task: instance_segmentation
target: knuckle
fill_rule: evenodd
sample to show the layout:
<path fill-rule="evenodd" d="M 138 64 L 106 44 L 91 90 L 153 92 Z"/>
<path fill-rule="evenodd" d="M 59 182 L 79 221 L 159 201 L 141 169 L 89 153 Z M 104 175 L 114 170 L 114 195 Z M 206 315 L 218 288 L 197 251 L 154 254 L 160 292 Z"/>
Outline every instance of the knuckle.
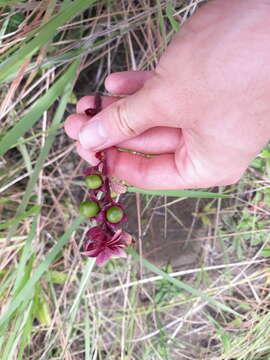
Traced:
<path fill-rule="evenodd" d="M 115 105 L 115 109 L 113 122 L 113 126 L 115 126 L 119 129 L 117 130 L 126 137 L 133 137 L 137 135 L 138 135 L 134 121 L 132 120 L 132 116 L 128 110 L 127 106 L 126 101 L 121 101 L 120 99 Z"/>

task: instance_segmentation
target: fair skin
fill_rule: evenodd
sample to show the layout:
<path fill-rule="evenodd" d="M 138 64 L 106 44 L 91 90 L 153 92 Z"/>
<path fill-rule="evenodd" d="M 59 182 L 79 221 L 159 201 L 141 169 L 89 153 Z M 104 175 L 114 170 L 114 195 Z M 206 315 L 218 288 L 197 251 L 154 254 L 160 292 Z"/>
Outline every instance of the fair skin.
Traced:
<path fill-rule="evenodd" d="M 114 73 L 107 77 L 105 84 L 107 90 L 114 95 L 127 94 L 124 98 L 103 97 L 103 111 L 91 119 L 84 114 L 85 109 L 93 106 L 93 97 L 87 95 L 77 103 L 77 112 L 66 119 L 65 128 L 68 135 L 77 141 L 77 149 L 80 156 L 94 165 L 96 161 L 94 154 L 98 151 L 106 150 L 110 174 L 124 180 L 133 185 L 146 189 L 165 189 L 198 188 L 232 184 L 240 178 L 250 162 L 270 139 L 270 23 L 269 18 L 270 0 L 216 0 L 210 2 L 200 9 L 183 26 L 161 58 L 154 72 L 132 72 Z M 119 151 L 117 147 L 124 148 L 147 154 L 157 155 L 150 158 Z"/>

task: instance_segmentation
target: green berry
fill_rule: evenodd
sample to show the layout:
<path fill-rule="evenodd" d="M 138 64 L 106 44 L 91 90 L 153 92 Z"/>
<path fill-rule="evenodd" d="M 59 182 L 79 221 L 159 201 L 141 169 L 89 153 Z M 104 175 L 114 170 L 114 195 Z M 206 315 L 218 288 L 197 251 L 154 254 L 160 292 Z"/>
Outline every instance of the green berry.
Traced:
<path fill-rule="evenodd" d="M 82 202 L 80 205 L 80 214 L 85 217 L 92 217 L 97 215 L 100 211 L 100 207 L 98 203 L 94 201 L 89 200 Z"/>
<path fill-rule="evenodd" d="M 111 206 L 106 212 L 106 218 L 109 222 L 113 223 L 117 223 L 121 221 L 124 215 L 124 213 L 122 209 L 120 207 L 116 206 Z"/>
<path fill-rule="evenodd" d="M 93 174 L 86 177 L 85 180 L 86 184 L 89 189 L 97 189 L 102 185 L 103 181 L 101 177 L 101 176 Z"/>

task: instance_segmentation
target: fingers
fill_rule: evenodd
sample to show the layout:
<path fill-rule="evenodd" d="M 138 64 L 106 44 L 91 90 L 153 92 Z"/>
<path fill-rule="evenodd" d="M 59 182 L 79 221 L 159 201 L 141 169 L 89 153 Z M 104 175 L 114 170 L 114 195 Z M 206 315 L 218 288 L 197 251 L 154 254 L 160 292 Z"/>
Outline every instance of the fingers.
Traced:
<path fill-rule="evenodd" d="M 150 129 L 138 136 L 118 144 L 119 147 L 147 154 L 152 154 L 173 153 L 182 139 L 181 136 L 181 130 L 167 127 L 155 127 L 157 128 Z M 79 130 L 89 121 L 89 117 L 84 114 L 85 110 L 94 105 L 94 96 L 86 96 L 79 100 L 77 107 L 78 114 L 73 114 L 68 117 L 65 122 L 65 130 L 69 137 L 75 140 L 79 140 Z M 102 97 L 102 106 L 106 107 L 117 101 L 119 98 L 106 97 Z M 82 145 L 79 152 L 85 160 L 90 162 L 90 156 L 86 154 L 86 151 L 82 152 Z M 95 153 L 90 150 L 89 153 Z"/>
<path fill-rule="evenodd" d="M 109 172 L 111 176 L 114 176 L 123 180 L 134 186 L 136 186 L 145 189 L 181 189 L 186 188 L 188 184 L 184 180 L 181 176 L 176 166 L 174 155 L 170 154 L 155 156 L 157 157 L 148 158 L 125 152 L 121 152 L 115 149 L 110 149 L 106 151 Z"/>
<path fill-rule="evenodd" d="M 106 78 L 105 82 L 105 86 L 108 91 L 113 94 L 118 95 L 122 94 L 129 95 L 134 93 L 142 88 L 143 84 L 153 76 L 154 72 L 150 71 L 127 71 L 125 72 L 117 72 L 110 75 Z"/>
<path fill-rule="evenodd" d="M 153 76 L 153 71 L 127 71 L 125 72 L 120 72 L 114 73 L 108 76 L 105 81 L 105 86 L 108 91 L 113 94 L 117 95 L 122 94 L 129 95 L 137 91 L 142 87 L 145 82 Z M 85 96 L 78 101 L 76 109 L 77 113 L 84 113 L 85 110 L 94 106 L 94 96 Z M 104 96 L 102 98 L 102 108 L 105 108 L 121 98 L 116 98 L 109 96 L 108 97 Z"/>
<path fill-rule="evenodd" d="M 68 116 L 64 124 L 64 128 L 66 132 L 69 137 L 75 140 L 78 140 L 78 135 L 82 126 L 86 124 L 86 123 L 89 119 L 89 117 L 85 115 L 81 114 L 73 114 L 69 116 Z"/>
<path fill-rule="evenodd" d="M 76 109 L 77 113 L 82 114 L 84 114 L 86 109 L 91 108 L 93 108 L 95 104 L 94 103 L 94 96 L 85 96 L 79 100 L 77 104 Z M 102 96 L 102 108 L 105 108 L 115 102 L 119 100 L 120 99 L 116 97 L 106 96 Z"/>
<path fill-rule="evenodd" d="M 94 153 L 90 151 L 83 148 L 79 142 L 77 142 L 77 151 L 78 153 L 82 158 L 93 166 L 95 166 L 101 161 L 96 158 L 96 153 Z"/>
<path fill-rule="evenodd" d="M 156 126 L 174 126 L 175 122 L 175 118 L 169 119 L 166 109 L 172 105 L 164 103 L 161 89 L 159 84 L 159 80 L 152 82 L 152 78 L 145 83 L 143 88 L 138 91 L 134 94 L 119 100 L 103 110 L 81 129 L 79 136 L 79 140 L 83 147 L 92 151 L 100 151 L 137 136 L 147 130 Z"/>
<path fill-rule="evenodd" d="M 151 154 L 174 153 L 179 144 L 182 140 L 181 134 L 181 130 L 172 128 L 164 127 L 156 127 L 148 130 L 142 134 L 136 137 L 116 145 L 119 146 L 118 147 L 147 154 Z M 65 122 L 65 130 L 68 135 L 74 140 L 78 140 L 79 131 L 84 124 L 88 121 L 88 117 L 85 115 L 79 114 L 75 114 L 68 117 Z M 95 153 L 90 150 L 84 149 L 91 153 Z"/>
<path fill-rule="evenodd" d="M 131 72 L 121 72 L 112 74 L 108 76 L 106 80 L 107 90 L 115 94 L 131 94 L 135 92 L 141 88 L 146 80 L 152 76 L 153 72 L 129 71 Z M 78 140 L 78 134 L 81 128 L 86 124 L 89 119 L 85 114 L 85 110 L 89 108 L 94 107 L 94 96 L 85 96 L 78 101 L 76 108 L 77 113 L 82 115 L 80 116 L 74 114 L 68 117 L 65 122 L 65 129 L 68 135 L 73 139 Z M 119 100 L 119 98 L 108 96 L 102 96 L 102 108 L 105 108 Z"/>
<path fill-rule="evenodd" d="M 117 145 L 118 147 L 138 152 L 145 154 L 155 154 L 174 153 L 179 146 L 183 140 L 180 129 L 176 129 L 167 127 L 156 127 L 146 131 L 140 135 L 136 137 L 123 142 Z"/>
<path fill-rule="evenodd" d="M 81 128 L 90 120 L 90 117 L 85 114 L 85 110 L 94 106 L 94 96 L 85 96 L 79 100 L 76 107 L 77 113 L 69 116 L 67 118 L 65 121 L 64 127 L 66 132 L 68 136 L 75 140 L 77 140 L 80 138 L 78 136 Z M 118 100 L 118 98 L 111 97 L 107 96 L 108 97 L 104 96 L 103 98 L 102 96 L 102 105 L 104 108 L 110 105 Z"/>

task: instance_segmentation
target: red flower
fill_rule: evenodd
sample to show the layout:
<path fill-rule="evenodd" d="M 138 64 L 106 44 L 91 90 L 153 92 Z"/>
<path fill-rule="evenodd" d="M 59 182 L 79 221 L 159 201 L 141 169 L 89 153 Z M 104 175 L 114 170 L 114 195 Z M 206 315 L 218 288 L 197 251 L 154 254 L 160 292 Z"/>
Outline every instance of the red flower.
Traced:
<path fill-rule="evenodd" d="M 83 254 L 89 257 L 96 257 L 96 263 L 99 267 L 105 265 L 110 258 L 127 257 L 125 250 L 123 249 L 131 245 L 132 239 L 131 235 L 121 230 L 117 230 L 112 236 L 109 232 L 98 226 L 97 226 L 90 229 L 86 234 L 88 238 L 84 245 L 84 250 Z"/>

